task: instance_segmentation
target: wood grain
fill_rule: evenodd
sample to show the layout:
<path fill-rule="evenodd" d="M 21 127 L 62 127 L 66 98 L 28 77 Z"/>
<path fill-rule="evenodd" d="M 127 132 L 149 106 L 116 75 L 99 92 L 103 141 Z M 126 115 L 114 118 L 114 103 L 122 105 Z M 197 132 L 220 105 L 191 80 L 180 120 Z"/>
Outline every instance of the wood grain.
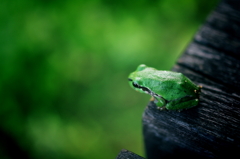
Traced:
<path fill-rule="evenodd" d="M 145 158 L 141 157 L 130 151 L 124 149 L 122 150 L 121 151 L 118 155 L 116 159 L 143 159 Z"/>
<path fill-rule="evenodd" d="M 215 158 L 221 158 L 224 156 L 235 158 L 239 157 L 240 147 L 240 1 L 234 0 L 225 0 L 220 3 L 208 18 L 204 24 L 196 34 L 194 38 L 186 50 L 174 66 L 173 71 L 181 72 L 197 84 L 203 86 L 200 98 L 200 104 L 193 108 L 179 112 L 177 111 L 161 111 L 157 109 L 155 104 L 150 102 L 143 115 L 143 131 L 147 158 L 151 159 L 177 157 L 194 158 L 192 157 Z"/>

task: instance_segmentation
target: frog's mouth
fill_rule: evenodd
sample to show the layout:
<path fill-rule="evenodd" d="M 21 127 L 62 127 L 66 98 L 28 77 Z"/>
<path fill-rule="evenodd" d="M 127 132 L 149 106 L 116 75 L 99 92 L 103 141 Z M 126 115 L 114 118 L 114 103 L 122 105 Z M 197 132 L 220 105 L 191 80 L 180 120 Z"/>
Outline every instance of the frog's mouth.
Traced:
<path fill-rule="evenodd" d="M 132 79 L 128 78 L 128 80 L 132 82 L 132 86 L 135 88 L 140 89 L 146 93 L 151 95 L 156 94 L 154 93 L 149 89 L 146 87 L 141 86 L 138 84 L 134 82 L 133 81 Z"/>

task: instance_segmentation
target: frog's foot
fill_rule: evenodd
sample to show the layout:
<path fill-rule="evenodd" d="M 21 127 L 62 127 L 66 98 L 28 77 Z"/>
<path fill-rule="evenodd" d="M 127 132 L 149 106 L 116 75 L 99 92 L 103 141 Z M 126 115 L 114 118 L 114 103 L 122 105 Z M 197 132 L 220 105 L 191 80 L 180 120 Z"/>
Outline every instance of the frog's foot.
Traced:
<path fill-rule="evenodd" d="M 163 110 L 167 110 L 166 107 L 157 107 L 157 109 L 163 111 Z"/>
<path fill-rule="evenodd" d="M 160 102 L 156 99 L 158 98 L 154 98 L 153 95 L 150 100 L 150 101 L 154 102 L 157 106 L 157 109 L 162 111 L 163 110 L 167 110 L 165 106 L 166 105 L 162 105 L 166 103 L 162 101 L 163 102 Z"/>
<path fill-rule="evenodd" d="M 159 107 L 165 107 L 167 102 L 166 101 L 165 99 L 160 96 L 154 96 L 153 100 L 154 98 L 154 103 Z"/>

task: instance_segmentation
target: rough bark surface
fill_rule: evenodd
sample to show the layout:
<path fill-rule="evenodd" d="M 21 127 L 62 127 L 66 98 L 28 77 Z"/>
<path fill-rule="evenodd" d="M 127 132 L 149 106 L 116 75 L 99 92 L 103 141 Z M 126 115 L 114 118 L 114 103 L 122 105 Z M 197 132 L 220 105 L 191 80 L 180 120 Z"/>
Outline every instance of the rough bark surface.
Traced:
<path fill-rule="evenodd" d="M 240 0 L 224 0 L 217 6 L 197 33 L 192 42 L 174 66 L 173 71 L 181 72 L 197 84 L 203 86 L 200 98 L 200 105 L 180 112 L 176 111 L 162 111 L 158 110 L 155 104 L 150 102 L 143 115 L 143 130 L 147 159 L 154 159 L 176 157 L 192 158 L 193 157 L 216 158 L 221 158 L 225 156 L 232 158 L 238 158 L 240 150 Z"/>
<path fill-rule="evenodd" d="M 118 155 L 116 159 L 144 159 L 144 158 L 137 155 L 132 152 L 131 152 L 127 150 L 123 149 Z"/>

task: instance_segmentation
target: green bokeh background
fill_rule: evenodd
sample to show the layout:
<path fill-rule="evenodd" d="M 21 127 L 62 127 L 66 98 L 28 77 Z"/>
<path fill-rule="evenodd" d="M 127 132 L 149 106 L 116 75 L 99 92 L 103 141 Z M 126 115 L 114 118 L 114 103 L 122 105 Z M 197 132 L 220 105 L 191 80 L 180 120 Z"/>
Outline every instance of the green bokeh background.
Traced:
<path fill-rule="evenodd" d="M 82 0 L 76 1 L 20 0 L 16 1 L 2 0 L 0 4 L 0 119 L 0 158 L 5 159 L 21 157 L 37 159 L 70 159 L 115 158 L 123 147 L 145 157 L 141 123 L 141 117 L 150 97 L 136 92 L 129 87 L 127 79 L 128 74 L 136 69 L 138 65 L 143 63 L 162 70 L 170 70 L 172 66 L 191 40 L 197 30 L 217 3 L 217 0 L 130 0 Z"/>

